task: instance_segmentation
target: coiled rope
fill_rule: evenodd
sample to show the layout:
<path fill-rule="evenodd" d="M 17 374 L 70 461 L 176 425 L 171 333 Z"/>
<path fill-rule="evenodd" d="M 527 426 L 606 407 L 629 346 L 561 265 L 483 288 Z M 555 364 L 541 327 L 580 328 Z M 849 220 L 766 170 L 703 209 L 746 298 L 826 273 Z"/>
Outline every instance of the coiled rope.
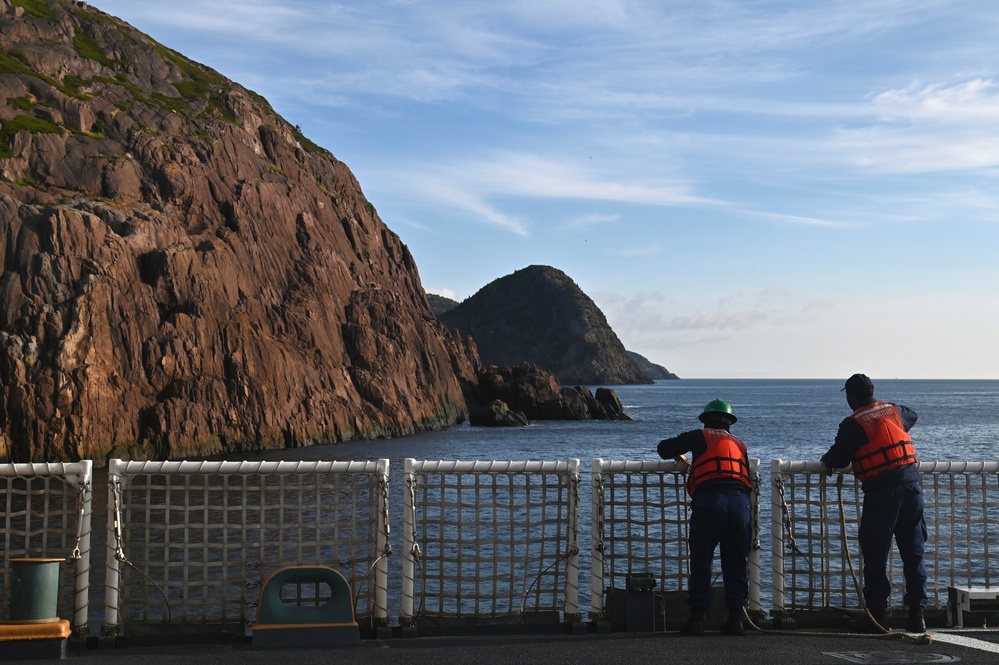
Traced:
<path fill-rule="evenodd" d="M 834 633 L 838 637 L 848 637 L 886 639 L 898 639 L 919 644 L 927 645 L 932 643 L 932 637 L 929 633 L 913 634 L 905 632 L 895 632 L 886 628 L 876 621 L 865 604 L 859 582 L 848 546 L 846 534 L 846 521 L 842 490 L 843 486 L 843 474 L 839 473 L 837 480 L 837 489 L 841 531 L 843 547 L 854 584 L 862 608 L 868 621 L 881 632 L 877 633 L 850 632 L 842 633 Z M 749 615 L 747 609 L 743 608 L 744 619 L 748 624 L 750 629 L 764 634 L 775 635 L 828 637 L 833 633 L 814 631 L 796 631 L 785 633 L 781 631 L 764 629 L 756 624 Z M 782 493 L 782 508 L 786 516 L 788 512 L 784 503 Z"/>

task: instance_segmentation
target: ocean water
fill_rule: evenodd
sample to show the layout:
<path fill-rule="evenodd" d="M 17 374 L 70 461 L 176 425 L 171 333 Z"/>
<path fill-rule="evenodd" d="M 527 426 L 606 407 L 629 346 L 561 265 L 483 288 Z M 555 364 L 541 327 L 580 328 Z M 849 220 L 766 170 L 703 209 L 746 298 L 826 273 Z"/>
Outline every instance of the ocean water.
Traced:
<path fill-rule="evenodd" d="M 306 448 L 264 452 L 253 459 L 390 460 L 390 516 L 394 551 L 401 551 L 403 466 L 405 457 L 427 460 L 564 460 L 577 457 L 581 461 L 580 560 L 581 576 L 589 568 L 589 501 L 591 460 L 657 460 L 656 445 L 662 439 L 703 425 L 696 419 L 707 402 L 717 398 L 728 400 L 739 420 L 731 431 L 745 441 L 752 457 L 761 459 L 761 472 L 767 477 L 770 459 L 802 461 L 817 460 L 832 443 L 841 420 L 852 412 L 841 389 L 845 380 L 685 380 L 644 385 L 614 387 L 631 421 L 539 421 L 520 428 L 486 428 L 461 425 L 445 431 L 419 434 L 395 439 L 313 446 Z M 999 380 L 876 380 L 876 398 L 910 406 L 920 415 L 911 432 L 920 461 L 993 461 L 999 454 Z M 762 497 L 761 516 L 769 538 L 769 495 Z M 396 601 L 399 594 L 394 567 L 389 600 Z M 588 601 L 588 571 L 580 598 L 584 610 Z M 769 590 L 763 589 L 765 605 L 769 602 Z M 398 560 L 390 562 L 390 567 L 401 565 Z"/>
<path fill-rule="evenodd" d="M 658 459 L 655 449 L 659 440 L 702 425 L 696 418 L 705 404 L 715 398 L 727 399 L 739 419 L 731 431 L 745 441 L 752 457 L 761 459 L 766 470 L 769 459 L 816 460 L 830 447 L 840 421 L 851 412 L 840 389 L 844 380 L 702 380 L 690 379 L 637 386 L 613 387 L 632 421 L 537 421 L 523 428 L 481 428 L 464 424 L 448 430 L 384 440 L 342 443 L 260 453 L 254 459 L 295 459 L 354 460 L 388 458 L 400 474 L 404 458 L 435 460 L 559 460 L 578 458 L 584 471 L 589 469 L 591 459 L 622 460 Z M 920 415 L 912 434 L 920 461 L 987 461 L 999 458 L 999 380 L 875 380 L 877 399 L 908 405 Z"/>
<path fill-rule="evenodd" d="M 657 460 L 655 449 L 660 439 L 702 426 L 696 418 L 706 403 L 719 397 L 730 402 L 739 420 L 731 430 L 745 441 L 752 457 L 760 458 L 764 475 L 769 471 L 769 459 L 817 460 L 831 444 L 840 421 L 850 413 L 840 380 L 688 380 L 659 382 L 654 385 L 614 387 L 632 421 L 540 421 L 522 428 L 479 428 L 465 424 L 448 430 L 391 439 L 322 445 L 249 454 L 246 459 L 347 461 L 386 458 L 390 460 L 390 514 L 392 550 L 402 553 L 402 474 L 405 457 L 428 460 L 581 460 L 580 607 L 584 615 L 589 607 L 590 554 L 589 515 L 589 478 L 592 459 L 619 460 Z M 875 380 L 878 399 L 905 404 L 916 410 L 920 418 L 911 432 L 921 461 L 994 461 L 999 453 L 996 440 L 999 429 L 999 381 L 917 380 Z M 401 555 L 390 557 L 389 616 L 398 617 L 401 593 Z M 99 625 L 102 587 L 91 589 L 97 616 L 92 611 L 92 625 Z M 770 608 L 767 579 L 762 590 L 763 608 Z M 761 512 L 769 512 L 769 501 L 764 497 Z M 92 582 L 104 583 L 100 569 Z M 94 523 L 98 530 L 104 522 L 103 516 Z M 764 513 L 762 523 L 767 530 L 769 518 Z"/>

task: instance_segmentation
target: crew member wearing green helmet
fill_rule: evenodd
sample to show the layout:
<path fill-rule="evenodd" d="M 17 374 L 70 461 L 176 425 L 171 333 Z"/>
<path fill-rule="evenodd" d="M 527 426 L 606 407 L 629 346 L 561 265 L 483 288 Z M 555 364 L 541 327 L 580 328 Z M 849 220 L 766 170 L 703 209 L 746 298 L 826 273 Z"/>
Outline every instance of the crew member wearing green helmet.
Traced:
<path fill-rule="evenodd" d="M 659 442 L 657 452 L 664 459 L 674 458 L 690 465 L 686 486 L 691 497 L 689 530 L 690 574 L 688 593 L 689 618 L 680 629 L 685 633 L 696 635 L 704 634 L 703 619 L 709 605 L 712 565 L 715 550 L 719 545 L 728 618 L 721 631 L 734 635 L 744 635 L 743 618 L 748 600 L 747 560 L 752 541 L 751 496 L 752 489 L 747 448 L 742 441 L 730 433 L 729 429 L 737 420 L 729 403 L 720 399 L 710 401 L 699 416 L 705 428 L 686 432 Z M 683 454 L 688 452 L 692 454 L 690 462 Z"/>

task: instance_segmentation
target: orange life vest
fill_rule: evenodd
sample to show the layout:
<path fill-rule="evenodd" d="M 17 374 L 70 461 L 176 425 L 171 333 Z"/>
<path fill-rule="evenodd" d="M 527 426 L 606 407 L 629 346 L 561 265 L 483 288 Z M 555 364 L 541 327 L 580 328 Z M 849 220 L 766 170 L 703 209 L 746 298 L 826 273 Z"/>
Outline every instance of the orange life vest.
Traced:
<path fill-rule="evenodd" d="M 739 480 L 751 489 L 752 485 L 750 478 L 747 448 L 742 441 L 725 430 L 705 428 L 701 431 L 705 438 L 707 448 L 706 452 L 696 457 L 693 461 L 686 483 L 687 493 L 692 496 L 698 487 L 705 481 L 720 479 Z"/>
<path fill-rule="evenodd" d="M 855 452 L 852 464 L 854 475 L 862 482 L 887 470 L 918 461 L 910 437 L 906 431 L 898 412 L 892 404 L 887 403 L 873 402 L 855 411 L 851 416 L 863 429 L 867 435 L 868 442 Z"/>

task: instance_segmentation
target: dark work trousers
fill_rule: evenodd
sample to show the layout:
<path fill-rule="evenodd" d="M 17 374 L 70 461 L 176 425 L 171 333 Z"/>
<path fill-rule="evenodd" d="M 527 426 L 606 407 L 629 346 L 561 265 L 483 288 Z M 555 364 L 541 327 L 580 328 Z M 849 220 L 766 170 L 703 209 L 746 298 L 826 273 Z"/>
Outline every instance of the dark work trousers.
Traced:
<path fill-rule="evenodd" d="M 864 491 L 863 509 L 859 530 L 859 541 L 864 563 L 864 601 L 868 609 L 884 609 L 888 607 L 891 593 L 891 583 L 887 574 L 887 566 L 890 554 L 892 536 L 894 535 L 902 563 L 905 583 L 904 604 L 909 607 L 925 607 L 927 602 L 925 565 L 923 561 L 924 545 L 927 535 L 924 519 L 924 502 L 921 488 L 918 483 L 907 483 L 899 485 Z"/>
<path fill-rule="evenodd" d="M 720 555 L 724 586 L 726 607 L 730 609 L 745 607 L 748 601 L 748 584 L 747 559 L 752 540 L 751 501 L 748 494 L 737 492 L 721 492 L 701 490 L 692 498 L 689 530 L 690 572 L 688 605 L 693 608 L 705 608 L 709 607 L 713 555 L 716 547 L 720 544 Z"/>

